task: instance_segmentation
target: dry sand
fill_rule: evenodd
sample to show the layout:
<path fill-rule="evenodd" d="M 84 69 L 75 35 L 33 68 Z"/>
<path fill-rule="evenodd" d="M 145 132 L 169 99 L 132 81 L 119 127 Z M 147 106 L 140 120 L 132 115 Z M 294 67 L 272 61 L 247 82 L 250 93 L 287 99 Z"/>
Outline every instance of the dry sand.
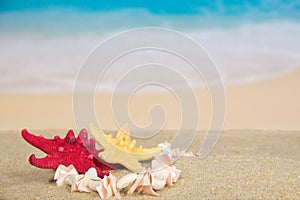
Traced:
<path fill-rule="evenodd" d="M 171 188 L 166 188 L 159 192 L 162 197 L 151 197 L 138 194 L 131 196 L 122 195 L 124 199 L 218 199 L 300 199 L 300 85 L 300 69 L 285 76 L 259 82 L 226 88 L 226 110 L 225 129 L 217 145 L 211 154 L 203 160 L 196 158 L 181 158 L 174 164 L 183 171 L 180 180 Z M 72 112 L 72 94 L 0 94 L 0 134 L 2 138 L 0 142 L 0 175 L 0 199 L 99 199 L 97 193 L 88 194 L 78 193 L 71 193 L 68 186 L 58 188 L 52 180 L 54 174 L 53 170 L 43 170 L 30 166 L 27 160 L 30 154 L 35 153 L 39 156 L 44 155 L 39 151 L 28 144 L 20 137 L 20 129 L 25 127 L 29 129 L 38 129 L 47 130 L 35 132 L 52 137 L 58 133 L 64 136 L 66 128 L 74 128 L 74 124 Z M 165 129 L 176 129 L 179 122 L 177 104 L 176 100 L 164 94 L 154 96 L 138 96 L 133 99 L 132 108 L 132 117 L 139 124 L 147 124 L 149 120 L 147 106 L 157 102 L 164 105 L 168 115 Z M 108 129 L 115 129 L 110 106 L 110 94 L 96 94 L 96 111 L 103 128 Z M 211 110 L 207 91 L 199 89 L 199 104 L 202 109 L 200 129 L 206 129 L 209 123 Z M 173 131 L 164 133 L 164 138 L 171 138 Z M 203 134 L 199 133 L 195 141 L 203 140 Z M 119 176 L 125 171 L 116 171 L 115 175 Z M 190 148 L 195 151 L 198 147 L 194 145 Z M 227 129 L 241 129 L 232 131 Z M 266 129 L 256 131 L 252 129 Z"/>
<path fill-rule="evenodd" d="M 287 75 L 269 80 L 260 81 L 255 83 L 229 87 L 226 88 L 226 110 L 225 129 L 272 129 L 295 130 L 300 130 L 300 69 Z M 4 130 L 19 129 L 25 127 L 35 129 L 62 129 L 74 127 L 72 104 L 72 94 L 0 94 L 0 129 Z M 165 129 L 178 129 L 180 111 L 176 100 L 172 96 L 164 94 L 148 96 L 142 95 L 135 97 L 130 105 L 132 116 L 136 123 L 143 125 L 147 125 L 150 121 L 148 114 L 149 105 L 157 103 L 162 104 L 165 108 L 167 112 L 167 119 Z M 110 103 L 110 95 L 106 94 L 96 94 L 96 112 L 99 120 L 103 128 L 112 129 L 116 128 L 112 115 Z M 200 89 L 198 95 L 198 99 L 201 112 L 201 117 L 199 129 L 207 130 L 210 120 L 210 115 L 211 109 L 209 96 L 206 90 Z"/>
<path fill-rule="evenodd" d="M 159 197 L 153 197 L 137 194 L 130 196 L 122 194 L 123 199 L 234 199 L 300 199 L 300 131 L 240 131 L 236 130 L 234 131 L 224 131 L 221 136 L 215 148 L 209 156 L 201 160 L 197 158 L 180 158 L 175 162 L 175 166 L 182 170 L 182 174 L 177 183 L 158 192 L 161 196 Z M 41 152 L 28 144 L 22 139 L 19 131 L 1 131 L 0 149 L 1 163 L 0 172 L 1 176 L 0 181 L 0 199 L 99 199 L 98 194 L 94 192 L 90 194 L 82 193 L 70 193 L 70 186 L 57 187 L 53 179 L 54 171 L 39 169 L 29 165 L 27 158 L 30 154 L 35 153 L 39 156 L 44 156 Z M 65 131 L 46 130 L 48 131 L 36 131 L 35 133 L 53 137 L 55 134 L 64 135 Z M 119 177 L 126 172 L 120 170 L 112 173 Z M 172 132 L 164 132 L 167 138 Z M 200 133 L 197 139 L 202 137 L 202 133 Z"/>

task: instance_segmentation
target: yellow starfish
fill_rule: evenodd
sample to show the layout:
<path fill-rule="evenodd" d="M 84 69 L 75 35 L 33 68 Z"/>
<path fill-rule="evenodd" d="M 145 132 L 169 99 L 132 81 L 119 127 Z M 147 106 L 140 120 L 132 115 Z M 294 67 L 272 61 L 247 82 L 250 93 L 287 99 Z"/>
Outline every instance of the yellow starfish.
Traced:
<path fill-rule="evenodd" d="M 143 148 L 141 144 L 138 148 L 136 145 L 136 141 L 134 140 L 130 141 L 130 136 L 129 129 L 127 124 L 126 124 L 120 128 L 115 138 L 112 137 L 112 135 L 105 135 L 108 140 L 113 144 L 120 149 L 130 153 L 138 160 L 141 161 L 152 159 L 157 153 L 161 151 L 161 149 L 160 147 L 148 148 Z"/>
<path fill-rule="evenodd" d="M 128 126 L 123 126 L 118 132 L 116 137 L 114 138 L 110 135 L 105 134 L 97 129 L 97 128 L 90 123 L 89 129 L 91 133 L 94 137 L 98 144 L 102 146 L 106 150 L 99 153 L 99 157 L 105 161 L 109 163 L 117 163 L 121 164 L 131 171 L 138 172 L 142 171 L 142 165 L 137 161 L 142 161 L 152 159 L 162 148 L 158 147 L 147 149 L 145 149 L 141 146 L 137 147 L 135 140 L 131 141 Z"/>

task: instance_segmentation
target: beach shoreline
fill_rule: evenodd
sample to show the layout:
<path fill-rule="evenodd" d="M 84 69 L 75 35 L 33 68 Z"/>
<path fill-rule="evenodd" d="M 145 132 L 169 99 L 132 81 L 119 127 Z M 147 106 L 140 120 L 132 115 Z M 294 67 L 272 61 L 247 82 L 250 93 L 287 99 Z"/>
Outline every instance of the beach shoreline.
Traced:
<path fill-rule="evenodd" d="M 299 91 L 300 79 L 300 70 L 296 70 L 284 76 L 242 85 L 225 87 L 226 100 L 225 105 L 226 111 L 226 115 L 223 128 L 227 130 L 234 129 L 295 130 L 300 130 L 299 116 L 300 110 L 300 95 Z M 0 130 L 18 130 L 22 128 L 43 129 L 57 129 L 76 128 L 73 118 L 72 101 L 72 93 L 52 94 L 26 94 L 18 94 L 0 93 Z M 142 125 L 146 125 L 151 122 L 148 114 L 150 106 L 156 103 L 161 103 L 165 108 L 168 114 L 166 119 L 165 130 L 175 130 L 179 129 L 180 117 L 180 108 L 175 98 L 168 94 L 156 94 L 154 95 L 139 95 L 134 99 L 130 105 L 132 119 L 138 124 Z M 111 95 L 106 93 L 97 93 L 95 97 L 95 111 L 102 128 L 115 130 L 118 128 L 114 121 L 111 106 Z M 209 126 L 212 111 L 209 93 L 206 89 L 196 89 L 198 101 L 201 111 L 201 120 L 199 123 L 198 130 L 207 130 Z M 183 127 L 183 129 L 194 129 L 197 127 Z"/>

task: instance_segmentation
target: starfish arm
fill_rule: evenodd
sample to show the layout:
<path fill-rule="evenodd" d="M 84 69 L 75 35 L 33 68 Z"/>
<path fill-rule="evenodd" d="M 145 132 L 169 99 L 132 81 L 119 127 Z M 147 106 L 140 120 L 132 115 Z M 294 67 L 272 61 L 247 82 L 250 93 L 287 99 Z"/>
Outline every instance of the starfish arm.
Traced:
<path fill-rule="evenodd" d="M 93 136 L 99 145 L 101 145 L 101 147 L 105 149 L 109 149 L 113 147 L 113 145 L 109 142 L 107 140 L 104 133 L 100 131 L 92 124 L 90 124 L 89 127 L 90 132 Z"/>
<path fill-rule="evenodd" d="M 105 161 L 113 164 L 118 163 L 122 165 L 131 171 L 138 173 L 142 170 L 142 165 L 133 157 L 129 154 L 116 148 L 115 147 L 114 151 L 108 150 L 99 153 L 99 157 Z"/>
<path fill-rule="evenodd" d="M 37 136 L 30 133 L 25 129 L 23 129 L 21 133 L 22 133 L 22 137 L 29 143 L 35 147 L 38 148 L 47 154 L 52 152 L 52 147 L 53 143 L 52 140 L 44 138 L 43 136 Z"/>
<path fill-rule="evenodd" d="M 50 169 L 56 169 L 59 165 L 59 163 L 55 162 L 52 157 L 52 160 L 51 157 L 47 156 L 44 158 L 36 158 L 36 157 L 33 153 L 29 158 L 29 160 L 30 164 L 39 168 Z"/>
<path fill-rule="evenodd" d="M 92 139 L 88 139 L 88 133 L 86 129 L 82 129 L 79 133 L 77 138 L 81 139 L 80 140 L 84 145 L 84 146 L 94 148 L 95 150 L 95 146 L 94 146 L 92 141 L 90 140 Z"/>
<path fill-rule="evenodd" d="M 69 130 L 65 138 L 64 137 L 64 141 L 70 143 L 68 144 L 72 144 L 76 143 L 76 138 L 73 130 Z"/>
<path fill-rule="evenodd" d="M 161 151 L 162 150 L 158 147 L 150 149 L 147 149 L 148 151 L 140 153 L 132 153 L 133 156 L 137 158 L 136 159 L 140 161 L 144 161 L 149 160 L 156 156 L 157 153 Z"/>

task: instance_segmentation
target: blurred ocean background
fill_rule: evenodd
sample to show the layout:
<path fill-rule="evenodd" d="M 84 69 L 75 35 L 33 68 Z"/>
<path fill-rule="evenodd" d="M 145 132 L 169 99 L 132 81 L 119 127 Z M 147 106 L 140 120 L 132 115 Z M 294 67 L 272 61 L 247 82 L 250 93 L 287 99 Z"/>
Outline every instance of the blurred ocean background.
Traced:
<path fill-rule="evenodd" d="M 39 92 L 48 93 L 65 92 L 72 92 L 74 81 L 81 65 L 93 48 L 102 41 L 112 35 L 128 29 L 146 27 L 160 27 L 172 29 L 179 31 L 194 39 L 205 48 L 210 56 L 215 62 L 226 85 L 231 85 L 247 83 L 282 75 L 300 67 L 300 1 L 269 0 L 263 1 L 252 0 L 248 1 L 181 1 L 177 0 L 159 1 L 136 0 L 130 1 L 101 1 L 81 0 L 77 1 L 61 0 L 48 1 L 44 0 L 37 1 L 29 0 L 0 0 L 0 92 L 16 93 Z"/>

